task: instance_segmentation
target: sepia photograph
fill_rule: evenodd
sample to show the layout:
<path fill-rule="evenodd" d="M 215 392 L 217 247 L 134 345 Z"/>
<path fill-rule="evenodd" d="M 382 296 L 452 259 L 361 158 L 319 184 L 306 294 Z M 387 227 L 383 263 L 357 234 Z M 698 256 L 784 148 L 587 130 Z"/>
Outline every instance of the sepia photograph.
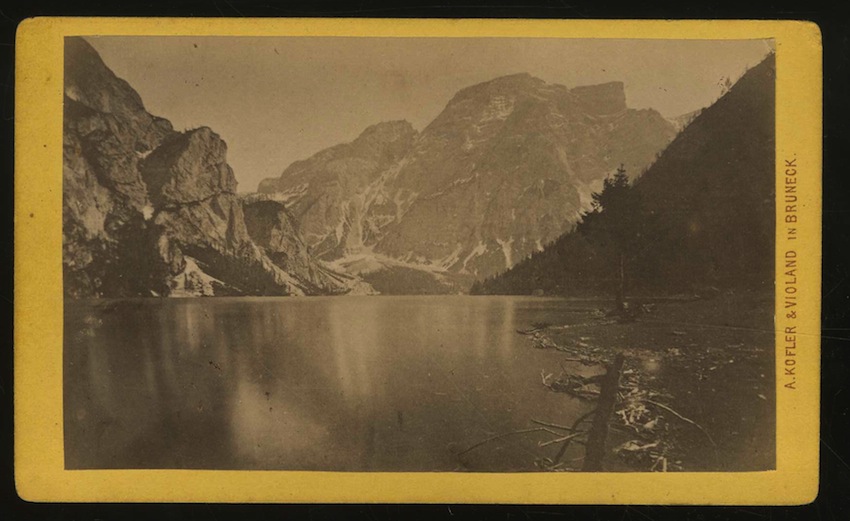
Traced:
<path fill-rule="evenodd" d="M 773 40 L 143 36 L 65 37 L 62 151 L 63 404 L 65 469 L 175 469 L 421 472 L 642 472 L 761 471 L 776 469 L 776 385 L 774 341 L 775 163 L 775 48 Z"/>

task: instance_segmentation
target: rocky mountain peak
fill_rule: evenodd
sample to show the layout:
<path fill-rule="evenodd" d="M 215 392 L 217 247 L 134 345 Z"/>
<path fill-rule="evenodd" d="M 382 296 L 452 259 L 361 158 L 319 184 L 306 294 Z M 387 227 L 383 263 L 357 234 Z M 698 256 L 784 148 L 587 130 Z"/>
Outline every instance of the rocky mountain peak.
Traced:
<path fill-rule="evenodd" d="M 413 128 L 412 124 L 405 120 L 397 120 L 393 121 L 381 122 L 367 127 L 358 137 L 355 141 L 366 140 L 374 140 L 382 142 L 392 142 L 416 134 L 416 130 Z"/>
<path fill-rule="evenodd" d="M 619 81 L 614 81 L 597 85 L 581 86 L 570 89 L 570 93 L 576 96 L 582 106 L 588 113 L 600 115 L 614 114 L 623 111 L 627 109 L 624 83 Z"/>
<path fill-rule="evenodd" d="M 366 159 L 380 162 L 385 159 L 398 160 L 409 148 L 419 134 L 407 120 L 397 120 L 395 121 L 382 122 L 368 127 L 350 144 L 352 152 Z"/>
<path fill-rule="evenodd" d="M 137 168 L 139 159 L 158 146 L 163 139 L 174 131 L 171 123 L 146 112 L 140 97 L 128 83 L 117 77 L 103 62 L 94 48 L 82 38 L 70 37 L 65 39 L 64 66 L 64 119 L 65 131 L 63 137 L 67 165 L 73 164 L 72 169 L 80 173 L 85 170 L 96 177 L 99 183 L 121 195 L 124 203 L 139 209 L 147 204 L 147 195 Z"/>
<path fill-rule="evenodd" d="M 65 42 L 65 66 L 64 89 L 67 97 L 102 113 L 124 113 L 135 114 L 145 110 L 140 96 L 127 82 L 117 77 L 103 62 L 96 50 L 82 37 L 66 37 Z"/>
<path fill-rule="evenodd" d="M 546 85 L 546 82 L 526 72 L 502 76 L 461 89 L 453 98 L 449 104 L 460 102 L 472 98 L 488 97 L 498 95 L 516 94 L 525 91 L 531 91 Z"/>
<path fill-rule="evenodd" d="M 456 122 L 460 113 L 462 119 L 466 117 L 480 117 L 487 121 L 505 119 L 512 111 L 517 101 L 531 97 L 540 98 L 540 91 L 547 86 L 546 82 L 527 73 L 520 73 L 500 77 L 464 88 L 457 92 L 445 107 L 443 111 L 428 128 L 440 127 L 448 121 Z"/>
<path fill-rule="evenodd" d="M 206 126 L 183 133 L 175 133 L 170 136 L 140 164 L 140 168 L 152 202 L 159 204 L 184 204 L 201 201 L 222 193 L 236 194 L 237 184 L 233 171 L 226 161 L 227 146 L 220 136 Z"/>

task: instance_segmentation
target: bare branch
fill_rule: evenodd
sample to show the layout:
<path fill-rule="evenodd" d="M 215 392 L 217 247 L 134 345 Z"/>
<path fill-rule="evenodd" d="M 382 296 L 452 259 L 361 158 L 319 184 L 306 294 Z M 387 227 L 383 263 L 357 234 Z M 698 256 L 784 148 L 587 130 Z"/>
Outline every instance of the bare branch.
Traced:
<path fill-rule="evenodd" d="M 538 447 L 545 447 L 557 443 L 565 442 L 582 435 L 585 434 L 585 431 L 579 431 L 569 435 L 559 438 L 545 442 L 538 442 Z"/>
<path fill-rule="evenodd" d="M 542 421 L 534 419 L 529 420 L 533 423 L 544 426 L 568 431 L 572 431 L 573 429 L 572 428 L 556 424 Z"/>
<path fill-rule="evenodd" d="M 681 420 L 694 426 L 700 430 L 706 437 L 715 448 L 717 445 L 707 431 L 700 425 L 694 421 L 690 419 L 685 417 L 679 413 L 668 406 L 650 399 L 645 399 L 646 402 L 668 411 L 677 417 Z"/>
<path fill-rule="evenodd" d="M 596 408 L 579 417 L 573 424 L 571 431 L 577 431 L 580 424 L 588 418 L 596 413 Z M 560 462 L 561 459 L 565 453 L 569 445 L 571 440 L 567 440 L 562 446 L 555 458 L 554 461 L 556 464 Z"/>
<path fill-rule="evenodd" d="M 526 429 L 521 430 L 513 431 L 496 435 L 477 443 L 458 453 L 458 456 L 462 455 L 472 450 L 489 442 L 502 438 L 513 435 L 520 434 L 525 434 L 535 432 L 547 432 L 552 433 L 552 431 L 542 427 Z"/>

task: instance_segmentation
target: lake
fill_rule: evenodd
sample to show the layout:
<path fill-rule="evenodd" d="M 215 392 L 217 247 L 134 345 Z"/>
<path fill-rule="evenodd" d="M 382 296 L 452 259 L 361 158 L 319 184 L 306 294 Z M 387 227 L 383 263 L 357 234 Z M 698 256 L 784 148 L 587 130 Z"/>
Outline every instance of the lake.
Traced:
<path fill-rule="evenodd" d="M 537 322 L 566 323 L 588 304 L 548 298 L 460 296 L 67 300 L 65 304 L 64 397 L 66 468 L 263 469 L 361 471 L 535 471 L 535 459 L 556 454 L 558 446 L 537 447 L 554 436 L 544 432 L 510 435 L 465 452 L 467 448 L 495 435 L 535 427 L 531 419 L 569 425 L 590 406 L 566 394 L 551 392 L 541 384 L 541 371 L 558 373 L 563 356 L 556 351 L 535 349 L 516 331 Z M 582 456 L 579 448 L 567 452 L 567 459 Z"/>

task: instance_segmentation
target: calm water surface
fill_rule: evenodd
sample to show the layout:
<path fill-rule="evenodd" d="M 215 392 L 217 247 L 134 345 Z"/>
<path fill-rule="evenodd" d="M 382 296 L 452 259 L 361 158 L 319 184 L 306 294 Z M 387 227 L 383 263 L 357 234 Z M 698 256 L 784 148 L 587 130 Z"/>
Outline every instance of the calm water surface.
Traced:
<path fill-rule="evenodd" d="M 547 433 L 510 436 L 459 455 L 464 449 L 495 434 L 534 427 L 531 418 L 568 424 L 588 406 L 564 394 L 550 392 L 541 385 L 541 370 L 558 373 L 559 353 L 534 349 L 516 330 L 538 321 L 562 323 L 571 319 L 570 308 L 589 306 L 560 300 L 522 297 L 386 297 L 151 299 L 67 301 L 64 361 L 66 467 L 71 468 L 177 468 L 420 471 L 485 471 L 534 470 L 535 457 L 552 456 L 558 447 L 537 448 L 538 441 L 552 439 Z"/>

